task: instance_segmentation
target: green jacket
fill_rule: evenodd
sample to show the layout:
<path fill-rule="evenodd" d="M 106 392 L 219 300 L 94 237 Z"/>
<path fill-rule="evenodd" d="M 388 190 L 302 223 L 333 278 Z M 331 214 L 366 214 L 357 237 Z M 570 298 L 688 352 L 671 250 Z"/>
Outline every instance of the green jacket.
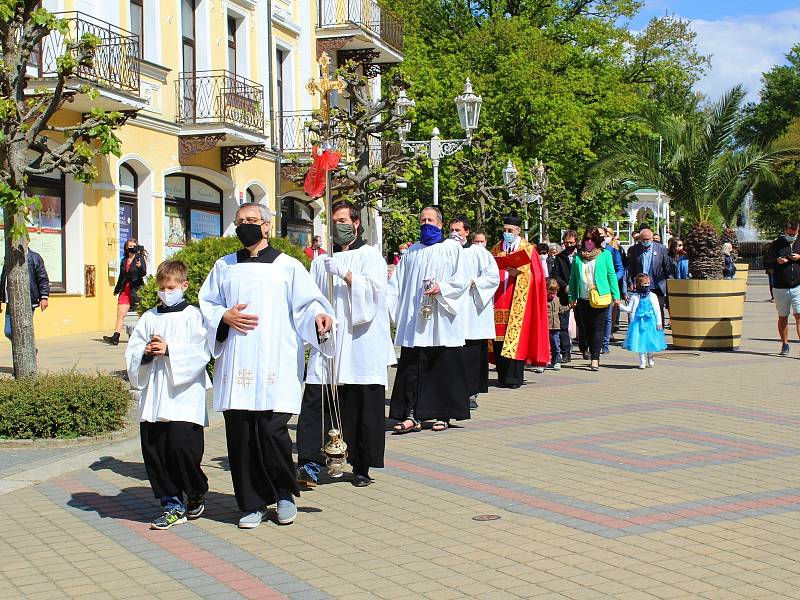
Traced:
<path fill-rule="evenodd" d="M 611 253 L 604 250 L 595 258 L 596 264 L 594 276 L 595 278 L 595 284 L 600 295 L 611 294 L 614 300 L 620 300 L 620 293 Z M 581 271 L 584 267 L 584 262 L 578 253 L 573 260 L 571 268 L 569 283 L 569 299 L 571 303 L 579 298 Z"/>

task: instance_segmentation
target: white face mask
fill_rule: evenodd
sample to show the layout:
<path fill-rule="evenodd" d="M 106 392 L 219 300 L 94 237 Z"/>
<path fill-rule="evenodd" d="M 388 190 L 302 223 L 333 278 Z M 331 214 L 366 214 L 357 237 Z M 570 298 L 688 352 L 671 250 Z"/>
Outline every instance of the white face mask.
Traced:
<path fill-rule="evenodd" d="M 160 299 L 164 306 L 171 307 L 176 305 L 182 301 L 184 297 L 184 291 L 180 288 L 172 290 L 160 290 L 157 292 Z"/>
<path fill-rule="evenodd" d="M 486 247 L 486 242 L 484 241 L 473 241 L 474 245 L 476 245 Z"/>
<path fill-rule="evenodd" d="M 612 240 L 612 237 L 608 236 L 604 237 L 606 245 L 607 245 L 611 244 Z"/>

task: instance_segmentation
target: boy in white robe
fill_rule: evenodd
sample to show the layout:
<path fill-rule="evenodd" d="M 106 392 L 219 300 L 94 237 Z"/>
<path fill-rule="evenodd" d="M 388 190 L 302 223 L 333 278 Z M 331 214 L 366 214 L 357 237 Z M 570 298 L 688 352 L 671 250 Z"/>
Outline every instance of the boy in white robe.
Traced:
<path fill-rule="evenodd" d="M 202 316 L 199 310 L 185 301 L 182 295 L 188 287 L 186 266 L 181 261 L 169 260 L 159 265 L 156 276 L 161 304 L 143 314 L 131 335 L 126 352 L 127 370 L 132 387 L 141 390 L 139 405 L 140 436 L 144 463 L 154 495 L 162 502 L 163 514 L 151 523 L 151 529 L 164 529 L 200 517 L 204 510 L 204 495 L 208 489 L 207 479 L 200 466 L 204 450 L 203 428 L 207 426 L 206 391 L 211 384 L 205 369 L 210 358 Z"/>
<path fill-rule="evenodd" d="M 379 250 L 364 243 L 359 235 L 360 219 L 358 210 L 349 202 L 339 201 L 332 208 L 334 255 L 319 257 L 312 262 L 311 274 L 323 293 L 328 293 L 329 275 L 332 280 L 337 335 L 327 343 L 336 344 L 336 373 L 332 373 L 330 361 L 314 348 L 310 353 L 306 383 L 297 429 L 298 479 L 310 486 L 315 485 L 324 457 L 320 456 L 320 448 L 327 439 L 322 437 L 330 427 L 327 422 L 323 429 L 322 411 L 329 422 L 333 405 L 326 400 L 323 407 L 323 389 L 329 390 L 331 384 L 337 385 L 343 437 L 348 446 L 348 457 L 353 469 L 352 485 L 363 488 L 372 482 L 369 472 L 370 467 L 382 468 L 385 442 L 385 395 L 388 366 L 396 362 L 389 326 L 389 317 L 385 295 L 387 284 L 387 264 Z"/>
<path fill-rule="evenodd" d="M 453 239 L 442 239 L 442 213 L 435 207 L 425 207 L 420 214 L 420 240 L 411 246 L 397 266 L 386 291 L 390 314 L 397 326 L 395 342 L 401 349 L 391 400 L 389 417 L 399 422 L 394 431 L 400 434 L 421 429 L 421 421 L 433 420 L 432 429 L 437 432 L 447 430 L 450 419 L 470 419 L 466 374 L 469 367 L 463 349 L 465 343 L 464 330 L 456 323 L 456 317 L 466 296 L 468 276 L 459 270 L 463 265 L 461 244 Z M 420 311 L 425 303 L 425 312 Z"/>
<path fill-rule="evenodd" d="M 463 270 L 468 277 L 467 285 L 469 289 L 468 295 L 458 316 L 458 326 L 463 328 L 466 340 L 465 349 L 469 366 L 467 373 L 470 409 L 478 409 L 477 396 L 488 391 L 488 345 L 495 335 L 494 312 L 494 294 L 499 285 L 499 271 L 496 262 L 490 252 L 483 246 L 469 242 L 470 227 L 469 222 L 464 216 L 457 216 L 450 221 L 450 235 L 457 235 L 462 244 L 464 265 Z"/>
<path fill-rule="evenodd" d="M 331 329 L 333 311 L 307 271 L 299 261 L 272 248 L 268 241 L 272 215 L 267 207 L 256 203 L 244 203 L 235 214 L 236 234 L 244 248 L 217 261 L 200 290 L 199 300 L 215 362 L 214 379 L 214 410 L 223 411 L 231 474 L 236 498 L 243 515 L 239 522 L 239 528 L 253 528 L 259 525 L 266 513 L 266 506 L 277 503 L 277 519 L 280 524 L 291 524 L 298 514 L 292 495 L 299 495 L 288 427 L 291 416 L 299 412 L 303 373 L 305 365 L 304 343 L 319 347 L 318 335 Z"/>

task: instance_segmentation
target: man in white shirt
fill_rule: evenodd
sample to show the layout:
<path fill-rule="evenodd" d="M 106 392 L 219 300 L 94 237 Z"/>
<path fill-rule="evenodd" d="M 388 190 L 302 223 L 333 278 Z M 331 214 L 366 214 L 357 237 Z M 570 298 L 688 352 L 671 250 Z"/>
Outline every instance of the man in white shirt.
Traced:
<path fill-rule="evenodd" d="M 329 280 L 333 283 L 333 301 L 336 323 L 336 337 L 327 341 L 336 346 L 335 363 L 316 349 L 311 350 L 305 389 L 297 428 L 298 480 L 313 487 L 324 459 L 320 454 L 331 419 L 337 407 L 329 398 L 332 386 L 337 386 L 343 438 L 347 445 L 354 476 L 351 482 L 355 487 L 365 487 L 372 482 L 369 472 L 370 467 L 382 468 L 385 442 L 385 396 L 388 366 L 396 362 L 389 326 L 389 315 L 386 303 L 387 265 L 379 249 L 364 243 L 361 235 L 359 210 L 349 202 L 341 201 L 332 206 L 334 254 L 319 257 L 312 262 L 311 275 L 323 293 L 328 294 Z M 327 422 L 323 428 L 323 412 Z"/>
<path fill-rule="evenodd" d="M 397 266 L 389 284 L 387 296 L 390 313 L 397 327 L 395 342 L 401 349 L 390 405 L 390 418 L 400 421 L 395 428 L 397 434 L 421 429 L 421 421 L 433 420 L 432 430 L 446 431 L 450 419 L 470 419 L 468 398 L 470 394 L 465 379 L 468 366 L 463 348 L 465 341 L 463 328 L 457 326 L 456 318 L 468 289 L 464 285 L 465 275 L 461 272 L 463 251 L 459 242 L 443 237 L 441 212 L 435 207 L 427 207 L 420 213 L 420 240 L 412 245 Z"/>
<path fill-rule="evenodd" d="M 483 246 L 472 243 L 469 239 L 470 226 L 466 217 L 458 216 L 451 220 L 449 225 L 451 234 L 457 236 L 462 245 L 464 264 L 463 272 L 468 276 L 468 296 L 458 317 L 460 326 L 464 328 L 464 334 L 466 339 L 465 350 L 468 366 L 467 376 L 470 393 L 470 409 L 478 408 L 477 395 L 488 391 L 488 346 L 495 337 L 494 308 L 493 296 L 500 282 L 497 264 L 489 251 Z"/>
<path fill-rule="evenodd" d="M 287 426 L 292 414 L 299 413 L 303 371 L 305 364 L 304 343 L 319 348 L 318 336 L 332 328 L 332 308 L 301 263 L 271 247 L 268 240 L 272 216 L 268 208 L 255 202 L 240 205 L 235 215 L 236 233 L 244 248 L 218 260 L 199 291 L 199 303 L 208 331 L 209 345 L 216 360 L 214 374 L 214 410 L 223 411 L 232 480 L 237 502 L 244 514 L 238 523 L 241 528 L 257 528 L 266 513 L 266 506 L 277 502 L 277 517 L 280 524 L 293 523 L 297 513 L 292 495 L 299 495 L 292 455 L 292 445 Z"/>

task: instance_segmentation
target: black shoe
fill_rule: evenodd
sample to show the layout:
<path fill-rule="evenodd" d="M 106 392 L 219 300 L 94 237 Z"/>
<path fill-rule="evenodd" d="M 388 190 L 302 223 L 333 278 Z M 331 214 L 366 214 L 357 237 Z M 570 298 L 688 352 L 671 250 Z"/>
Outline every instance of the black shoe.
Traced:
<path fill-rule="evenodd" d="M 204 499 L 202 495 L 196 496 L 189 496 L 187 504 L 186 517 L 190 520 L 198 519 L 203 513 L 205 508 L 204 503 Z"/>
<path fill-rule="evenodd" d="M 470 398 L 470 409 L 473 410 L 477 409 L 478 408 L 478 404 L 475 398 Z"/>
<path fill-rule="evenodd" d="M 568 353 L 567 355 L 562 355 L 561 364 L 571 363 L 571 358 Z"/>
<path fill-rule="evenodd" d="M 103 340 L 107 343 L 115 346 L 119 344 L 120 333 L 116 332 L 111 336 L 103 336 Z"/>
<path fill-rule="evenodd" d="M 301 465 L 296 470 L 296 481 L 299 483 L 304 485 L 309 488 L 315 487 L 318 485 L 318 481 L 311 475 L 305 467 Z"/>
<path fill-rule="evenodd" d="M 174 525 L 185 523 L 187 519 L 186 518 L 185 513 L 177 509 L 164 510 L 166 511 L 159 517 L 152 522 L 149 529 L 164 530 L 168 529 Z"/>
<path fill-rule="evenodd" d="M 374 481 L 369 477 L 361 474 L 357 474 L 352 478 L 351 484 L 356 487 L 367 487 Z"/>
<path fill-rule="evenodd" d="M 590 356 L 589 352 L 583 352 L 582 355 L 583 359 L 586 360 L 590 360 Z"/>

